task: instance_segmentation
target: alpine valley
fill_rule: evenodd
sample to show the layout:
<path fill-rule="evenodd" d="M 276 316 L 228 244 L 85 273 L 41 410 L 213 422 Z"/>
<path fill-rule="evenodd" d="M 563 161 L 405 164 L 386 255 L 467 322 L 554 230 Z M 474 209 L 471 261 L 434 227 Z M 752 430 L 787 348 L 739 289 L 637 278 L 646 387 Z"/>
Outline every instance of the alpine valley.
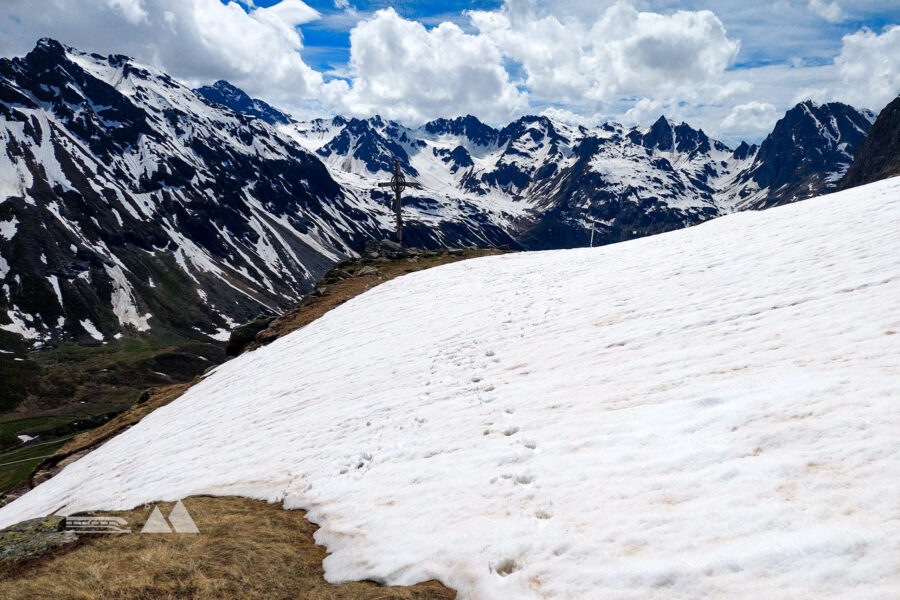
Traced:
<path fill-rule="evenodd" d="M 362 252 L 367 241 L 393 236 L 392 196 L 375 185 L 390 178 L 395 157 L 406 173 L 424 186 L 405 193 L 405 242 L 423 248 L 506 245 L 523 250 L 577 247 L 604 244 L 689 226 L 728 213 L 783 204 L 833 191 L 866 138 L 876 115 L 842 104 L 805 102 L 789 110 L 762 144 L 731 148 L 684 123 L 661 118 L 648 128 L 628 128 L 612 122 L 587 129 L 542 116 L 525 116 L 499 129 L 470 116 L 435 120 L 415 129 L 380 118 L 334 118 L 300 122 L 223 81 L 194 91 L 160 71 L 124 56 L 88 54 L 45 38 L 27 56 L 0 61 L 0 348 L 17 352 L 74 342 L 81 346 L 114 345 L 122 338 L 166 337 L 218 349 L 234 326 L 261 313 L 279 313 L 296 304 L 332 265 Z M 197 352 L 196 372 L 220 358 L 221 351 Z"/>

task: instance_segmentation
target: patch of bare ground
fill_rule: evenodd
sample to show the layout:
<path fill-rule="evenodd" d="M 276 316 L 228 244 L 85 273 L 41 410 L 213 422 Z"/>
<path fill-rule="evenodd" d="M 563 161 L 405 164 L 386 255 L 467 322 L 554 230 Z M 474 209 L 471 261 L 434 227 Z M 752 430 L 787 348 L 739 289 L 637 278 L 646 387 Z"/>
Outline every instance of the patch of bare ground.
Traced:
<path fill-rule="evenodd" d="M 327 583 L 321 564 L 326 555 L 325 547 L 316 545 L 313 536 L 317 528 L 305 518 L 305 512 L 281 509 L 281 505 L 235 497 L 195 497 L 184 500 L 184 504 L 200 532 L 196 534 L 140 534 L 140 529 L 151 513 L 152 505 L 129 511 L 103 514 L 123 517 L 129 524 L 132 534 L 81 536 L 78 541 L 59 548 L 37 559 L 0 565 L 0 598 L 12 600 L 243 600 L 247 599 L 362 600 L 444 600 L 456 598 L 456 592 L 434 581 L 408 586 L 384 587 L 373 582 Z M 163 516 L 171 512 L 174 503 L 158 503 Z"/>

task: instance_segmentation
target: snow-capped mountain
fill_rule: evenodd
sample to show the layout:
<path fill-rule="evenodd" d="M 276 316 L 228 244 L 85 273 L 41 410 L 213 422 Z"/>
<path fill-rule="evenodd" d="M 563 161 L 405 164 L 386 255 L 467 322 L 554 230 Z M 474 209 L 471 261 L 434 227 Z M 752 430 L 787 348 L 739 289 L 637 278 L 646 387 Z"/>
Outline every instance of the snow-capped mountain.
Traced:
<path fill-rule="evenodd" d="M 684 124 L 676 127 L 663 120 L 646 132 L 625 129 L 612 123 L 592 130 L 564 124 L 545 117 L 523 117 L 499 130 L 468 116 L 451 120 L 441 119 L 414 130 L 376 116 L 367 120 L 341 118 L 293 124 L 280 129 L 320 156 L 338 182 L 362 196 L 378 197 L 381 192 L 372 190 L 374 182 L 388 178 L 394 156 L 400 159 L 405 171 L 426 187 L 423 191 L 410 192 L 410 202 L 424 210 L 446 211 L 464 203 L 472 207 L 468 213 L 497 224 L 527 248 L 552 248 L 588 245 L 591 221 L 596 222 L 595 243 L 599 244 L 689 225 L 723 213 L 715 199 L 712 181 L 729 176 L 740 161 L 731 160 L 731 151 Z M 656 133 L 664 127 L 677 137 L 677 144 L 662 147 Z"/>
<path fill-rule="evenodd" d="M 171 331 L 204 339 L 225 337 L 232 325 L 266 311 L 277 312 L 295 304 L 334 263 L 362 248 L 367 238 L 389 236 L 393 226 L 390 204 L 360 200 L 337 184 L 320 160 L 261 118 L 249 117 L 204 99 L 165 74 L 123 56 L 89 55 L 45 38 L 25 57 L 0 62 L 0 336 L 23 336 L 35 345 L 67 338 L 95 344 L 127 331 Z M 512 240 L 493 226 L 434 217 L 430 228 L 413 227 L 408 236 L 414 244 L 507 243 Z"/>
<path fill-rule="evenodd" d="M 349 207 L 341 206 L 343 193 L 319 161 L 261 121 L 209 104 L 165 74 L 122 57 L 85 54 L 44 39 L 25 58 L 0 61 L 0 146 L 0 179 L 5 187 L 0 195 L 2 307 L 0 327 L 35 341 L 65 337 L 102 340 L 118 334 L 126 326 L 142 331 L 157 326 L 213 336 L 228 329 L 230 324 L 267 308 L 273 311 L 292 304 L 329 265 L 349 253 L 355 227 L 349 223 L 339 232 L 333 224 Z"/>
<path fill-rule="evenodd" d="M 779 598 L 893 598 L 900 587 L 900 521 L 897 514 L 900 334 L 895 302 L 900 294 L 900 177 L 773 210 L 728 216 L 691 228 L 601 248 L 508 254 L 425 270 L 383 284 L 284 338 L 218 367 L 189 391 L 0 510 L 0 528 L 43 515 L 115 510 L 200 495 L 241 495 L 303 509 L 320 527 L 315 538 L 329 550 L 323 564 L 329 581 L 373 580 L 394 585 L 436 579 L 457 590 L 460 600 L 759 598 L 762 589 Z"/>
<path fill-rule="evenodd" d="M 791 110 L 760 147 L 743 144 L 733 150 L 684 123 L 674 124 L 663 116 L 649 128 L 626 128 L 612 122 L 593 128 L 564 124 L 543 116 L 526 116 L 498 130 L 471 116 L 433 121 L 414 129 L 376 116 L 366 120 L 338 118 L 283 125 L 280 129 L 324 160 L 335 180 L 359 196 L 380 200 L 381 191 L 372 191 L 376 181 L 389 179 L 394 157 L 399 158 L 406 172 L 425 185 L 424 191 L 409 192 L 415 206 L 440 212 L 460 203 L 470 203 L 474 213 L 508 231 L 524 248 L 537 249 L 588 245 L 593 224 L 595 243 L 602 244 L 682 227 L 737 210 L 765 207 L 805 198 L 833 189 L 871 125 L 872 115 L 845 105 L 804 103 Z"/>
<path fill-rule="evenodd" d="M 859 110 L 842 103 L 818 104 L 810 100 L 793 107 L 776 125 L 773 131 L 762 143 L 751 165 L 730 184 L 724 195 L 738 209 L 759 209 L 791 202 L 834 191 L 865 140 L 875 119 L 875 114 L 867 110 Z"/>
<path fill-rule="evenodd" d="M 227 107 L 241 114 L 258 117 L 262 119 L 271 125 L 284 125 L 294 121 L 291 117 L 261 100 L 252 98 L 242 90 L 223 80 L 220 80 L 209 86 L 204 86 L 193 90 L 196 94 L 211 101 Z"/>
<path fill-rule="evenodd" d="M 170 330 L 204 339 L 222 338 L 235 322 L 292 305 L 335 262 L 362 249 L 366 239 L 393 235 L 392 196 L 376 183 L 390 179 L 395 157 L 425 189 L 405 192 L 405 241 L 414 246 L 509 245 L 530 250 L 598 245 L 684 227 L 740 209 L 761 207 L 812 195 L 839 179 L 870 125 L 870 115 L 843 105 L 803 103 L 788 113 L 760 148 L 744 144 L 733 150 L 688 125 L 661 118 L 649 128 L 626 128 L 613 122 L 590 128 L 565 124 L 543 116 L 525 116 L 497 130 L 473 117 L 439 119 L 414 129 L 377 117 L 366 119 L 331 118 L 299 123 L 224 81 L 193 92 L 162 72 L 124 57 L 87 54 L 44 39 L 26 57 L 0 61 L 0 227 L 0 336 L 22 336 L 36 344 L 68 338 L 94 344 L 127 331 Z"/>

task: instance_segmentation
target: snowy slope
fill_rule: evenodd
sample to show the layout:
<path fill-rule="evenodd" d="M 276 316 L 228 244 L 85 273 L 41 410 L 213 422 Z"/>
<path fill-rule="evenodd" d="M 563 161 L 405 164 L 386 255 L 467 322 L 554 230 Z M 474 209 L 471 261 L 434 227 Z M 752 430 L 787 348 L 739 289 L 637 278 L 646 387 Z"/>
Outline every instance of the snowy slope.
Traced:
<path fill-rule="evenodd" d="M 900 585 L 900 458 L 896 449 L 900 429 L 900 315 L 900 177 L 771 211 L 733 214 L 693 228 L 599 248 L 490 257 L 424 271 L 383 284 L 283 339 L 222 365 L 185 395 L 0 511 L 0 527 L 55 510 L 125 509 L 147 501 L 172 500 L 196 494 L 239 494 L 308 509 L 330 554 L 324 563 L 329 580 L 370 579 L 399 584 L 435 578 L 459 590 L 461 599 L 586 598 L 896 598 Z"/>

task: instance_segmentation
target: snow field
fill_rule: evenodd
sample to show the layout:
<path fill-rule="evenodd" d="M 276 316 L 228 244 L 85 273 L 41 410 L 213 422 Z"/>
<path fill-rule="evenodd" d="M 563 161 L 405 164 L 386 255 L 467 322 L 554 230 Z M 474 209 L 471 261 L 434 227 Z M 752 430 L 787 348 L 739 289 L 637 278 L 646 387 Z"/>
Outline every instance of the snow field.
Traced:
<path fill-rule="evenodd" d="M 324 562 L 329 581 L 371 579 L 399 585 L 435 578 L 460 591 L 460 599 L 601 598 L 896 598 L 900 592 L 900 408 L 900 235 L 900 178 L 760 213 L 738 213 L 697 227 L 601 248 L 498 256 L 448 265 L 390 281 L 339 307 L 305 328 L 221 366 L 186 394 L 0 511 L 0 527 L 54 511 L 127 509 L 141 503 L 204 494 L 238 494 L 307 509 L 330 553 Z"/>

